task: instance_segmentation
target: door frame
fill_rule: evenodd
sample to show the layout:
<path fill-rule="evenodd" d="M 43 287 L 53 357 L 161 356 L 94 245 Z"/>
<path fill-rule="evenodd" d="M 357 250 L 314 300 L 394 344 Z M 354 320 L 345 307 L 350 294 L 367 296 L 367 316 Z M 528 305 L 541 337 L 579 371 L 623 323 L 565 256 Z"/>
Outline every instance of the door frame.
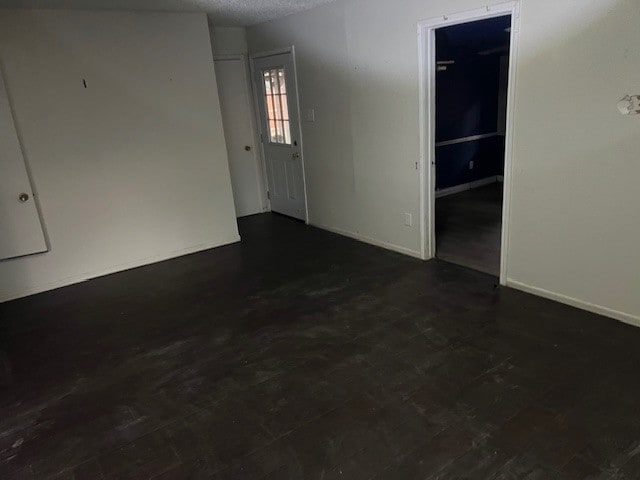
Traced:
<path fill-rule="evenodd" d="M 253 142 L 257 148 L 253 153 L 258 169 L 258 178 L 257 187 L 260 194 L 260 205 L 262 212 L 269 211 L 269 205 L 267 195 L 267 185 L 265 182 L 266 177 L 265 166 L 260 151 L 259 145 L 261 145 L 259 134 L 259 130 L 256 125 L 256 111 L 253 94 L 253 88 L 247 55 L 243 54 L 226 54 L 222 55 L 213 55 L 214 70 L 215 68 L 215 62 L 224 61 L 239 61 L 242 63 L 247 91 L 246 99 L 250 113 L 250 127 L 253 137 Z"/>
<path fill-rule="evenodd" d="M 454 14 L 435 17 L 418 23 L 419 81 L 420 177 L 420 216 L 421 258 L 427 260 L 436 256 L 435 220 L 435 172 L 436 82 L 436 45 L 435 30 L 444 27 L 502 16 L 511 15 L 511 22 L 505 143 L 502 222 L 500 268 L 500 285 L 506 285 L 509 238 L 509 225 L 512 183 L 513 133 L 516 65 L 519 37 L 519 2 L 511 1 Z"/>
<path fill-rule="evenodd" d="M 269 187 L 267 175 L 267 169 L 264 145 L 265 132 L 262 132 L 262 120 L 260 117 L 259 99 L 258 95 L 262 86 L 256 84 L 256 74 L 254 60 L 284 54 L 291 54 L 292 57 L 297 112 L 297 123 L 299 135 L 298 143 L 302 168 L 304 203 L 304 220 L 305 224 L 309 225 L 309 214 L 304 147 L 301 119 L 299 91 L 299 85 L 297 73 L 297 65 L 295 51 L 295 47 L 292 45 L 287 47 L 251 54 L 249 59 L 251 76 L 251 83 L 254 100 L 257 130 L 259 137 L 259 143 L 263 169 L 263 182 L 267 191 Z M 271 202 L 267 195 L 267 202 L 268 210 L 271 211 Z"/>

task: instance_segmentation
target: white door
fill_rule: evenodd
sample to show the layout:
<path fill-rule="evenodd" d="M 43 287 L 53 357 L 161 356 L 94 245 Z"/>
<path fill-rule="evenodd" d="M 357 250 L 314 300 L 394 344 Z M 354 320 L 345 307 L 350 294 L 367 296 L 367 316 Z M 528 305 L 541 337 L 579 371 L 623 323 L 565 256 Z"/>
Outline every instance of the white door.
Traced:
<path fill-rule="evenodd" d="M 296 80 L 292 53 L 253 58 L 253 72 L 259 109 L 261 138 L 267 172 L 269 196 L 272 211 L 307 221 L 306 197 L 300 132 L 299 128 Z"/>
<path fill-rule="evenodd" d="M 231 178 L 236 215 L 240 217 L 259 213 L 266 210 L 266 200 L 260 156 L 257 147 L 251 97 L 245 57 L 235 57 L 214 60 L 226 144 Z"/>
<path fill-rule="evenodd" d="M 16 131 L 4 81 L 0 73 L 0 259 L 4 259 L 47 251 L 45 239 L 33 196 L 33 194 Z"/>

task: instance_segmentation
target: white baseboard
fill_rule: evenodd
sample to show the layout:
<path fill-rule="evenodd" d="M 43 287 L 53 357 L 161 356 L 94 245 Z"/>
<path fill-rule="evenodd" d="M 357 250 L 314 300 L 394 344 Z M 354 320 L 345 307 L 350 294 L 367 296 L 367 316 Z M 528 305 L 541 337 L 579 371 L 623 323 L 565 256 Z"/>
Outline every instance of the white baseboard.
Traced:
<path fill-rule="evenodd" d="M 352 232 L 312 222 L 308 225 L 321 229 L 357 240 L 365 243 L 379 247 L 416 258 L 421 259 L 421 253 L 417 251 L 400 246 L 387 242 L 379 240 Z"/>
<path fill-rule="evenodd" d="M 231 239 L 222 243 L 207 243 L 169 252 L 168 253 L 139 259 L 110 267 L 102 270 L 89 272 L 74 276 L 62 278 L 55 281 L 33 286 L 23 289 L 0 295 L 0 303 L 75 284 L 99 277 L 135 268 L 183 256 L 218 247 L 235 243 L 240 241 L 240 236 L 236 236 Z"/>
<path fill-rule="evenodd" d="M 565 304 L 591 312 L 615 319 L 631 325 L 640 327 L 640 317 L 595 304 L 571 297 L 546 290 L 541 288 L 528 285 L 508 278 L 506 284 L 506 286 L 529 293 Z"/>
<path fill-rule="evenodd" d="M 463 184 L 450 187 L 444 189 L 436 190 L 435 195 L 436 198 L 439 198 L 458 193 L 472 189 L 488 185 L 499 181 L 498 176 L 493 176 Z"/>

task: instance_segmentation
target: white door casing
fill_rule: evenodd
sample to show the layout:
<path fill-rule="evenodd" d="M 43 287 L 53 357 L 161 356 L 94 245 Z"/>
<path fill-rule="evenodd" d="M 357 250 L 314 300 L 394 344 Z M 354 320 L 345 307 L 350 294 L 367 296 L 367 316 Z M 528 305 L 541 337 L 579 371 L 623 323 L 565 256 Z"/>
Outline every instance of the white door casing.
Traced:
<path fill-rule="evenodd" d="M 33 190 L 30 182 L 13 119 L 12 112 L 3 78 L 0 71 L 0 260 L 48 251 L 40 219 L 35 202 Z"/>
<path fill-rule="evenodd" d="M 252 56 L 252 72 L 258 110 L 262 149 L 266 170 L 271 211 L 280 213 L 303 220 L 308 221 L 301 134 L 300 129 L 295 65 L 293 51 L 287 51 L 273 54 L 256 55 Z"/>
<path fill-rule="evenodd" d="M 216 57 L 214 61 L 225 136 L 236 215 L 240 217 L 267 211 L 266 198 L 266 188 L 263 182 L 262 162 L 257 147 L 258 143 L 254 121 L 254 115 L 246 57 L 239 55 L 234 56 Z"/>
<path fill-rule="evenodd" d="M 500 274 L 500 285 L 507 285 L 507 266 L 509 246 L 509 220 L 510 216 L 513 137 L 513 127 L 516 71 L 519 36 L 519 2 L 513 1 L 449 15 L 445 15 L 418 22 L 419 90 L 420 159 L 420 195 L 421 257 L 426 260 L 434 257 L 436 252 L 435 231 L 435 84 L 436 75 L 435 30 L 443 27 L 501 16 L 510 15 L 511 19 L 507 102 L 506 115 L 503 198 Z"/>

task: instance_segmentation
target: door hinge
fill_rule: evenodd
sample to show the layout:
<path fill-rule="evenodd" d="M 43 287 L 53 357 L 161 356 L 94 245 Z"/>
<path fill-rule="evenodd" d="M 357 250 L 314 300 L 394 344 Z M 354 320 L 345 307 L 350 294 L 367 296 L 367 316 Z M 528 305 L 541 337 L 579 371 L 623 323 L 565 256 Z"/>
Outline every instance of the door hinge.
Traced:
<path fill-rule="evenodd" d="M 267 198 L 270 199 L 270 193 L 271 192 L 267 191 Z"/>

